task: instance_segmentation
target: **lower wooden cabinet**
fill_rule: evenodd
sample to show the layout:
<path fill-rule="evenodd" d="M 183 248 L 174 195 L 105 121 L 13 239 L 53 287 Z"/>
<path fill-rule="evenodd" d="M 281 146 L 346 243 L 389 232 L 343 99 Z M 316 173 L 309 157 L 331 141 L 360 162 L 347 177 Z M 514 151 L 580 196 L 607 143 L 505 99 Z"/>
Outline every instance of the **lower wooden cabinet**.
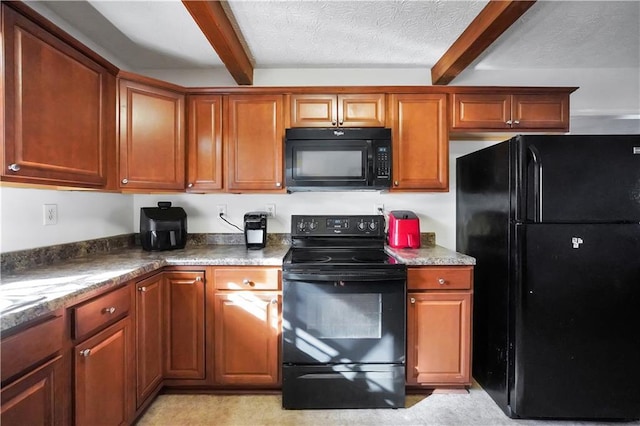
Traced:
<path fill-rule="evenodd" d="M 163 329 L 163 273 L 160 273 L 135 283 L 136 297 L 136 408 L 140 408 L 147 398 L 153 394 L 161 384 L 163 379 L 163 352 L 164 348 Z"/>
<path fill-rule="evenodd" d="M 214 375 L 216 385 L 226 385 L 248 387 L 276 387 L 280 382 L 280 335 L 281 299 L 278 268 L 264 268 L 248 267 L 246 268 L 222 268 L 214 270 L 214 278 L 216 287 L 214 313 Z"/>
<path fill-rule="evenodd" d="M 165 340 L 164 351 L 165 363 L 163 376 L 167 379 L 205 379 L 205 273 L 201 270 L 189 270 L 185 271 L 169 271 L 164 273 L 164 336 Z"/>
<path fill-rule="evenodd" d="M 62 356 L 58 356 L 30 373 L 2 388 L 0 408 L 0 424 L 5 426 L 38 425 L 47 425 L 60 424 L 59 407 L 57 403 L 60 396 L 56 394 L 56 384 L 60 380 L 59 375 Z"/>
<path fill-rule="evenodd" d="M 75 423 L 79 425 L 120 425 L 129 423 L 132 419 L 134 410 L 131 404 L 133 397 L 130 392 L 130 388 L 133 381 L 131 358 L 132 350 L 131 343 L 131 326 L 129 316 L 74 347 L 75 394 Z"/>
<path fill-rule="evenodd" d="M 428 387 L 447 386 L 467 386 L 471 384 L 471 351 L 472 267 L 424 267 L 422 268 L 410 268 L 408 273 L 407 342 L 407 385 Z"/>

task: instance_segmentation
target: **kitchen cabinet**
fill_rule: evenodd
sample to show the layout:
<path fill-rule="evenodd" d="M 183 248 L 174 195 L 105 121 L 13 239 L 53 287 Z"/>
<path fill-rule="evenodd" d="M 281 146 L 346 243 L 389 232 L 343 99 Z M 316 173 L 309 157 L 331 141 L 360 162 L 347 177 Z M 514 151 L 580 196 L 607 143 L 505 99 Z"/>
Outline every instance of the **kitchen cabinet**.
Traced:
<path fill-rule="evenodd" d="M 283 95 L 230 95 L 224 98 L 225 103 L 223 112 L 224 120 L 223 137 L 225 146 L 227 150 L 226 158 L 227 166 L 227 189 L 231 192 L 248 192 L 252 191 L 269 192 L 274 191 L 283 193 L 283 135 L 284 131 L 283 118 Z"/>
<path fill-rule="evenodd" d="M 445 94 L 391 94 L 389 98 L 389 103 L 388 107 L 392 132 L 393 176 L 392 191 L 448 191 L 449 183 L 449 172 L 448 131 L 446 115 L 446 109 L 447 99 Z"/>
<path fill-rule="evenodd" d="M 75 408 L 75 420 L 77 424 L 126 424 L 132 420 L 135 410 L 134 335 L 129 314 L 132 297 L 132 286 L 127 285 L 71 308 L 72 320 L 72 335 L 74 339 L 73 355 Z"/>
<path fill-rule="evenodd" d="M 279 268 L 257 267 L 220 267 L 213 270 L 215 287 L 214 328 L 213 335 L 214 339 L 215 381 L 216 385 L 251 387 L 276 387 L 280 382 L 280 328 L 281 306 L 280 277 Z"/>
<path fill-rule="evenodd" d="M 490 93 L 452 93 L 452 131 L 517 131 L 521 132 L 532 131 L 546 131 L 569 132 L 569 93 L 561 92 L 557 93 L 530 93 L 512 94 Z"/>
<path fill-rule="evenodd" d="M 185 186 L 184 97 L 183 93 L 144 82 L 127 79 L 119 79 L 119 166 L 120 190 L 183 190 Z"/>
<path fill-rule="evenodd" d="M 4 114 L 0 107 L 4 156 L 1 175 L 2 180 L 15 182 L 91 188 L 105 188 L 109 182 L 109 169 L 115 160 L 115 78 L 105 61 L 85 54 L 86 49 L 56 35 L 14 10 L 3 2 L 2 11 L 4 78 Z"/>
<path fill-rule="evenodd" d="M 188 155 L 187 170 L 187 191 L 192 192 L 222 191 L 223 185 L 223 152 L 222 129 L 222 95 L 191 95 L 187 97 L 188 109 L 187 151 Z"/>
<path fill-rule="evenodd" d="M 290 95 L 290 127 L 385 127 L 385 94 L 376 94 L 294 94 Z"/>
<path fill-rule="evenodd" d="M 471 336 L 472 284 L 473 268 L 468 266 L 429 267 L 412 267 L 408 269 L 407 346 L 407 385 L 427 387 L 448 386 L 469 386 L 471 382 Z"/>
<path fill-rule="evenodd" d="M 164 272 L 164 325 L 165 347 L 164 354 L 165 358 L 164 375 L 165 379 L 205 379 L 205 272 L 201 270 L 172 270 Z"/>
<path fill-rule="evenodd" d="M 164 275 L 159 273 L 135 283 L 136 305 L 136 388 L 136 408 L 140 408 L 145 401 L 159 389 L 163 379 L 164 342 L 163 335 L 163 300 L 164 296 L 163 285 Z"/>
<path fill-rule="evenodd" d="M 62 356 L 64 329 L 64 318 L 57 313 L 44 318 L 35 320 L 35 324 L 17 333 L 3 336 L 1 358 L 2 388 L 0 394 L 0 424 L 7 425 L 63 424 L 70 415 L 66 407 L 69 396 L 68 387 L 65 386 Z"/>

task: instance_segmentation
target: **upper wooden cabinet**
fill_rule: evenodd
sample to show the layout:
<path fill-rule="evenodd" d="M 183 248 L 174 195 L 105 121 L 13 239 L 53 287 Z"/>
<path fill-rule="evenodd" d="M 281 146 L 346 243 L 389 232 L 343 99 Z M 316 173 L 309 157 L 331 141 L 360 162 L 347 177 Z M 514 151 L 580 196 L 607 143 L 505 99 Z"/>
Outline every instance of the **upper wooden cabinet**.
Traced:
<path fill-rule="evenodd" d="M 80 187 L 101 188 L 107 186 L 108 176 L 107 168 L 110 154 L 112 162 L 115 151 L 115 78 L 105 67 L 78 49 L 2 3 L 4 82 L 4 132 L 2 179 L 8 181 Z"/>
<path fill-rule="evenodd" d="M 339 95 L 325 94 L 295 94 L 290 96 L 290 127 L 385 127 L 385 94 L 343 94 Z"/>
<path fill-rule="evenodd" d="M 120 106 L 119 117 L 120 138 L 119 143 L 119 167 L 120 189 L 181 190 L 185 188 L 184 94 L 142 82 L 119 79 L 119 102 Z"/>
<path fill-rule="evenodd" d="M 284 132 L 283 119 L 283 95 L 231 95 L 225 97 L 223 138 L 226 149 L 227 179 L 227 189 L 232 192 L 255 191 L 267 192 L 274 191 L 283 192 L 283 136 Z"/>
<path fill-rule="evenodd" d="M 548 131 L 565 132 L 569 131 L 569 93 L 526 93 L 521 94 L 479 93 L 453 93 L 452 98 L 452 130 L 475 131 Z"/>
<path fill-rule="evenodd" d="M 223 186 L 223 152 L 222 129 L 222 95 L 193 95 L 188 97 L 188 110 L 187 151 L 188 155 L 187 170 L 187 191 L 200 192 L 221 190 Z"/>
<path fill-rule="evenodd" d="M 437 191 L 448 191 L 448 133 L 446 117 L 446 94 L 394 94 L 390 96 L 388 110 L 392 130 L 393 184 L 392 190 Z"/>

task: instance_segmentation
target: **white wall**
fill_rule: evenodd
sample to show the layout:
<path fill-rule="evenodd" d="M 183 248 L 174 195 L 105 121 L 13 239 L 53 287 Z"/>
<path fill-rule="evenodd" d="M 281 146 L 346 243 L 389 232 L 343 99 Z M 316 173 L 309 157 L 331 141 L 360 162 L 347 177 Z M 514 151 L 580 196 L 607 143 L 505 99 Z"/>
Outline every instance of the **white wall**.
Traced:
<path fill-rule="evenodd" d="M 92 239 L 125 234 L 133 232 L 133 195 L 79 191 L 64 191 L 0 187 L 0 207 L 1 229 L 0 252 L 7 252 Z M 56 204 L 58 212 L 58 224 L 43 226 L 43 204 Z"/>

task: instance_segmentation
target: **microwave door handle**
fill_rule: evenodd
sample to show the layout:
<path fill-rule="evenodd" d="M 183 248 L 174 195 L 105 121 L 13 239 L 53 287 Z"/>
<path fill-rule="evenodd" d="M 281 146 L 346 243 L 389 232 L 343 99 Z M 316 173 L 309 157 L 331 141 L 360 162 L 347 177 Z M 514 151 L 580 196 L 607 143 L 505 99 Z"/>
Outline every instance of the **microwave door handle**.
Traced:
<path fill-rule="evenodd" d="M 375 167 L 376 165 L 374 160 L 375 156 L 373 154 L 373 149 L 372 148 L 367 150 L 367 163 L 369 167 L 368 168 L 369 170 L 367 171 L 369 175 L 364 177 L 367 181 L 372 182 L 375 178 Z"/>

